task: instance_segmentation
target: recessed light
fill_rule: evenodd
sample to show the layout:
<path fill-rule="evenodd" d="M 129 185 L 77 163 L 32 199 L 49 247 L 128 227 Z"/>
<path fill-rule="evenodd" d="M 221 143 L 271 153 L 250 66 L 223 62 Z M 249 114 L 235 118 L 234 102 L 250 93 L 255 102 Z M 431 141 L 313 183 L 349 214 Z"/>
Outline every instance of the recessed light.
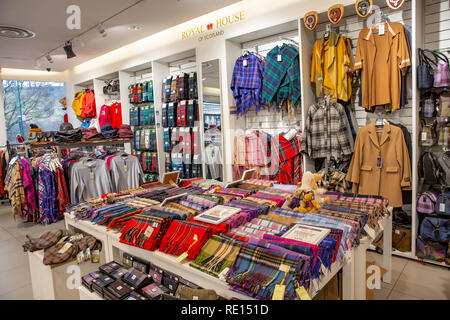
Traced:
<path fill-rule="evenodd" d="M 26 39 L 35 37 L 35 35 L 32 31 L 19 27 L 10 26 L 0 25 L 0 37 L 3 37 L 15 39 Z"/>
<path fill-rule="evenodd" d="M 128 27 L 128 30 L 133 31 L 137 31 L 142 29 L 142 27 L 137 25 L 132 25 Z"/>

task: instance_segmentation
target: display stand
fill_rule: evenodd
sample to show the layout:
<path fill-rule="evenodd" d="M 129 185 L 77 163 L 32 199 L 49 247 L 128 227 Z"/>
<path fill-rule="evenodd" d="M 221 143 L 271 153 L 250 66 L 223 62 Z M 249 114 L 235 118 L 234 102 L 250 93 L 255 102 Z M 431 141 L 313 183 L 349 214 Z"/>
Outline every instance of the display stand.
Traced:
<path fill-rule="evenodd" d="M 69 213 L 65 213 L 65 226 L 67 230 L 75 230 L 77 229 L 85 233 L 93 236 L 102 242 L 102 252 L 104 249 L 106 262 L 112 261 L 112 257 L 110 249 L 111 247 L 109 243 L 109 239 L 107 235 L 106 227 L 95 225 L 89 221 L 83 220 L 76 221 Z"/>
<path fill-rule="evenodd" d="M 81 286 L 78 288 L 80 299 L 81 300 L 105 300 L 95 292 L 92 292 L 88 290 L 85 286 Z"/>
<path fill-rule="evenodd" d="M 33 296 L 35 300 L 80 300 L 79 292 L 76 287 L 72 289 L 70 286 L 76 283 L 77 279 L 72 278 L 78 276 L 70 268 L 71 266 L 75 266 L 79 267 L 80 273 L 80 278 L 78 279 L 81 283 L 81 276 L 94 271 L 98 269 L 99 264 L 87 262 L 78 265 L 76 259 L 72 259 L 63 263 L 55 265 L 44 265 L 43 261 L 44 255 L 44 250 L 38 250 L 40 251 L 28 252 L 28 256 Z M 100 263 L 105 263 L 105 259 L 103 258 Z"/>

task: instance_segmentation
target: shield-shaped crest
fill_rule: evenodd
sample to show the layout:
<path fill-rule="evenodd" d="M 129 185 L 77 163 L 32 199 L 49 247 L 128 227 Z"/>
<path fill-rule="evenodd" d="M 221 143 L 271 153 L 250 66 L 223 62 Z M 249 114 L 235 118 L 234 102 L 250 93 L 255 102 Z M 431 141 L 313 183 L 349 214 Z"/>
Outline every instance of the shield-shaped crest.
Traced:
<path fill-rule="evenodd" d="M 332 6 L 328 9 L 328 17 L 331 23 L 332 22 L 333 24 L 337 24 L 342 18 L 344 14 L 344 6 L 341 4 L 337 4 Z"/>
<path fill-rule="evenodd" d="M 309 30 L 314 30 L 318 23 L 318 13 L 315 11 L 310 11 L 304 15 L 304 21 L 305 27 Z"/>
<path fill-rule="evenodd" d="M 405 1 L 406 0 L 386 0 L 386 2 L 391 9 L 398 9 L 402 6 Z"/>
<path fill-rule="evenodd" d="M 360 17 L 365 18 L 369 15 L 372 9 L 373 4 L 373 0 L 357 0 L 355 4 L 355 8 L 357 13 Z"/>

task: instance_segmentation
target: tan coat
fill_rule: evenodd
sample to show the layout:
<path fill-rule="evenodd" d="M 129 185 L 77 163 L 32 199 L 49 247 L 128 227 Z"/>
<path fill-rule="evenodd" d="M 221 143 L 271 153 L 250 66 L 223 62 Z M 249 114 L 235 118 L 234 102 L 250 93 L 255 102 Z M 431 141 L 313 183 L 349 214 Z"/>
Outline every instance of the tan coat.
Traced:
<path fill-rule="evenodd" d="M 384 23 L 385 31 L 383 35 L 379 35 L 372 27 L 363 29 L 359 35 L 355 60 L 354 69 L 363 69 L 362 80 L 362 106 L 367 109 L 371 109 L 375 106 L 387 104 L 391 106 L 392 112 L 400 108 L 401 92 L 401 71 L 405 72 L 407 68 L 411 63 L 408 43 L 405 29 L 403 25 L 399 23 L 392 22 L 390 23 Z"/>
<path fill-rule="evenodd" d="M 346 179 L 353 183 L 353 192 L 365 195 L 381 195 L 389 200 L 389 206 L 396 207 L 402 206 L 402 189 L 408 189 L 411 185 L 411 172 L 409 156 L 405 141 L 401 129 L 388 123 L 384 124 L 382 133 L 376 133 L 375 121 L 372 123 L 359 129 L 356 140 L 354 149 L 354 153 Z M 378 158 L 382 158 L 381 169 L 377 166 Z"/>

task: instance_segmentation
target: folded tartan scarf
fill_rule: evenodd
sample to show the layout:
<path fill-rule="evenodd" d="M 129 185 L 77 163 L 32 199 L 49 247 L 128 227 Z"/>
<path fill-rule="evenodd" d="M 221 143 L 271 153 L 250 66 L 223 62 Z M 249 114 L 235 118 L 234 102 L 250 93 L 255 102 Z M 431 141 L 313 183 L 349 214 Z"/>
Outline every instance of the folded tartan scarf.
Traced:
<path fill-rule="evenodd" d="M 193 222 L 187 222 L 176 220 L 174 220 L 165 234 L 161 241 L 160 247 L 159 251 L 169 254 L 178 256 L 185 252 L 188 252 L 188 260 L 192 260 L 197 256 L 205 242 L 212 236 L 212 228 Z M 196 236 L 197 240 L 194 239 Z"/>
<path fill-rule="evenodd" d="M 45 248 L 43 261 L 44 265 L 50 265 L 57 264 L 65 262 L 70 259 L 75 258 L 79 252 L 82 252 L 89 248 L 91 251 L 96 250 L 102 250 L 102 243 L 93 236 L 85 236 L 79 240 L 71 241 L 64 241 L 46 249 Z"/>
<path fill-rule="evenodd" d="M 297 281 L 302 286 L 309 289 L 309 281 L 306 274 L 311 258 L 300 254 L 266 242 L 261 242 L 260 245 L 256 245 L 248 243 L 243 244 L 229 272 L 227 281 L 231 286 L 232 290 L 244 293 L 255 298 L 269 300 L 272 298 L 275 286 L 281 283 L 285 276 L 284 284 L 286 285 L 285 294 L 285 299 L 296 299 L 295 289 Z M 287 273 L 280 270 L 280 265 L 285 265 L 289 267 Z"/>
<path fill-rule="evenodd" d="M 216 277 L 226 268 L 231 267 L 240 249 L 242 242 L 228 237 L 213 235 L 202 248 L 196 258 L 190 264 L 191 266 Z"/>

